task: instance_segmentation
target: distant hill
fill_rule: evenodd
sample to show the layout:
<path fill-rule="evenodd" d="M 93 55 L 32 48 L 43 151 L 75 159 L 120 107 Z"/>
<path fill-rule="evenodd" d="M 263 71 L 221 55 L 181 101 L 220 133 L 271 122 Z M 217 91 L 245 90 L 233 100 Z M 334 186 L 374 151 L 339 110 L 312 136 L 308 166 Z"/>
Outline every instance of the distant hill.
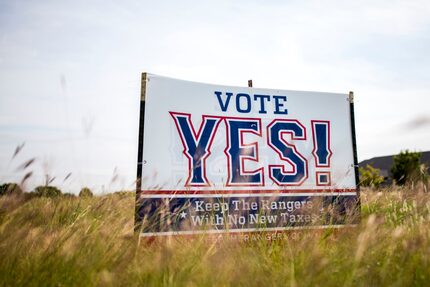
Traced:
<path fill-rule="evenodd" d="M 359 165 L 360 167 L 364 167 L 368 164 L 376 168 L 380 169 L 380 175 L 384 176 L 384 178 L 386 178 L 390 177 L 390 170 L 393 164 L 393 155 L 389 155 L 389 156 L 376 157 L 360 162 Z M 427 164 L 425 165 L 430 166 L 430 151 L 420 153 L 422 154 L 421 158 L 421 162 Z"/>

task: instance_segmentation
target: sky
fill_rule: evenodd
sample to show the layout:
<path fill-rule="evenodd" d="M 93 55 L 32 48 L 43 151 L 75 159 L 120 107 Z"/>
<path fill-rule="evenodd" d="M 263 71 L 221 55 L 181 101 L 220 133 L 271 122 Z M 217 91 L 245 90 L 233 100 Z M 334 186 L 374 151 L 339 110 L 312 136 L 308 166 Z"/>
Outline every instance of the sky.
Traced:
<path fill-rule="evenodd" d="M 402 150 L 430 151 L 430 1 L 343 1 L 337 0 L 311 1 L 225 1 L 80 1 L 8 1 L 0 0 L 0 182 L 21 181 L 26 174 L 33 172 L 24 185 L 29 189 L 49 181 L 66 192 L 78 193 L 81 187 L 87 186 L 99 193 L 122 189 L 133 190 L 136 172 L 139 102 L 141 73 L 145 72 L 199 82 L 238 86 L 247 86 L 247 79 L 253 79 L 254 87 L 346 93 L 354 91 L 359 162 L 372 157 L 398 153 Z"/>

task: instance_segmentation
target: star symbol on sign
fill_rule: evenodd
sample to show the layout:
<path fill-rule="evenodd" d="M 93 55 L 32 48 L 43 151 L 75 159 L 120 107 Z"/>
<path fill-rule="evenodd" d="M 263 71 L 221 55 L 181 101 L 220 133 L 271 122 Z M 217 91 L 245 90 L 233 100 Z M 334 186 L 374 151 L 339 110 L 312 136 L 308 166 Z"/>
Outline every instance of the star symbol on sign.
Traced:
<path fill-rule="evenodd" d="M 184 211 L 183 210 L 180 214 L 179 213 L 180 217 L 184 219 L 185 218 L 186 218 L 187 213 Z"/>

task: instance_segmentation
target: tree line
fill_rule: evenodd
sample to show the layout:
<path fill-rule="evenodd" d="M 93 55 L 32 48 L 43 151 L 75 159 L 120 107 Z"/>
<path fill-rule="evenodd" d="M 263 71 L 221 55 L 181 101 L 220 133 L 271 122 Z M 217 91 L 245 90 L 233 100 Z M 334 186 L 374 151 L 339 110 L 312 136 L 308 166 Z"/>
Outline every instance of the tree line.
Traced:
<path fill-rule="evenodd" d="M 422 154 L 419 152 L 412 152 L 406 149 L 393 157 L 393 164 L 390 170 L 391 179 L 395 185 L 404 186 L 406 185 L 411 186 L 421 183 L 427 192 L 428 186 L 428 180 L 429 176 L 428 171 L 429 167 L 424 163 L 422 163 L 421 158 Z M 370 165 L 367 165 L 359 168 L 360 176 L 360 185 L 365 186 L 378 188 L 386 182 L 386 179 L 380 174 L 380 170 Z"/>
<path fill-rule="evenodd" d="M 69 193 L 64 193 L 58 188 L 54 186 L 45 185 L 36 187 L 33 191 L 28 193 L 24 193 L 20 186 L 15 183 L 5 183 L 0 186 L 0 196 L 11 195 L 18 195 L 16 196 L 24 195 L 28 197 L 50 197 L 50 198 L 63 196 L 64 197 L 73 197 L 76 195 Z M 93 192 L 87 187 L 83 187 L 80 191 L 78 195 L 80 197 L 93 197 Z"/>

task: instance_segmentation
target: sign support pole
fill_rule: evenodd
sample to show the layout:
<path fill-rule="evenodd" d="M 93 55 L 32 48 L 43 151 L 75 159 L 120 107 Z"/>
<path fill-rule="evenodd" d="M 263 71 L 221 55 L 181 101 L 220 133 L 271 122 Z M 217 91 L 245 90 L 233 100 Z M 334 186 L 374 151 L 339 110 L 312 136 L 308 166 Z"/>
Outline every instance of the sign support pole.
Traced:
<path fill-rule="evenodd" d="M 142 73 L 141 80 L 141 86 L 140 109 L 139 124 L 138 147 L 137 169 L 136 186 L 136 194 L 135 217 L 135 231 L 139 231 L 142 221 L 139 217 L 139 208 L 141 200 L 140 198 L 142 182 L 143 156 L 144 131 L 145 106 L 146 87 L 147 79 L 147 73 Z"/>
<path fill-rule="evenodd" d="M 349 93 L 350 113 L 351 125 L 352 141 L 353 147 L 354 167 L 355 179 L 356 183 L 357 201 L 357 208 L 361 210 L 360 188 L 359 168 L 357 152 L 356 135 L 355 121 L 354 102 L 354 94 L 351 90 Z"/>

